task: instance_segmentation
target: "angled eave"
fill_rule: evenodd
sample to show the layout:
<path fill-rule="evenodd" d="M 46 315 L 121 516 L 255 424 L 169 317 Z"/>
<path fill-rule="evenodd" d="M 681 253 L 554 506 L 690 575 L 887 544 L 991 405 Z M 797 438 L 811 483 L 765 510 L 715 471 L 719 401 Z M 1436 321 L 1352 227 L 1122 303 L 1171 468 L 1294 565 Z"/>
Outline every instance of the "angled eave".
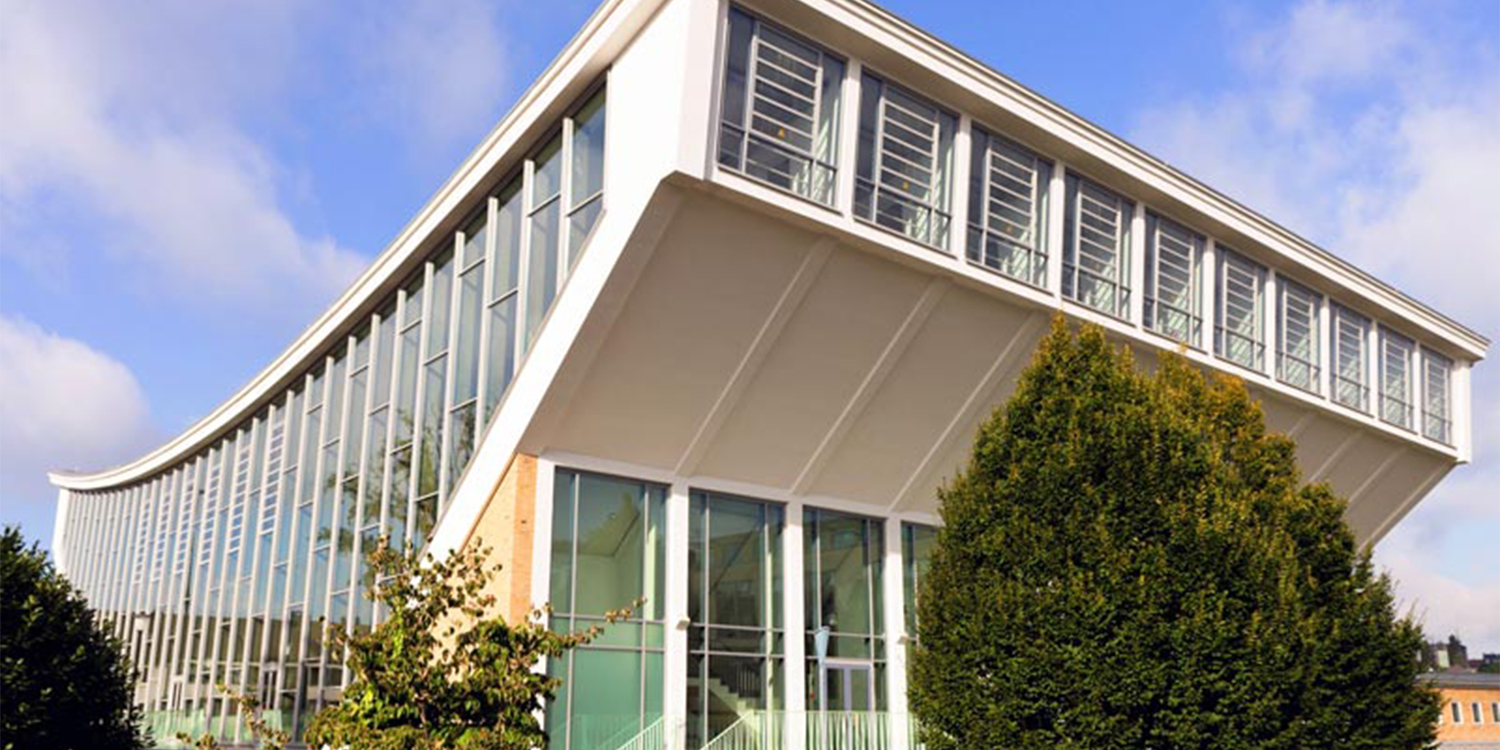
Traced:
<path fill-rule="evenodd" d="M 666 0 L 605 0 L 577 33 L 510 110 L 356 281 L 277 358 L 213 411 L 167 443 L 133 461 L 98 472 L 51 471 L 48 480 L 62 489 L 80 491 L 103 489 L 145 479 L 202 450 L 281 394 L 286 387 L 362 319 L 422 261 L 435 241 L 442 241 L 463 217 L 460 209 L 506 174 L 524 156 L 520 152 L 551 125 L 569 103 L 591 85 Z"/>

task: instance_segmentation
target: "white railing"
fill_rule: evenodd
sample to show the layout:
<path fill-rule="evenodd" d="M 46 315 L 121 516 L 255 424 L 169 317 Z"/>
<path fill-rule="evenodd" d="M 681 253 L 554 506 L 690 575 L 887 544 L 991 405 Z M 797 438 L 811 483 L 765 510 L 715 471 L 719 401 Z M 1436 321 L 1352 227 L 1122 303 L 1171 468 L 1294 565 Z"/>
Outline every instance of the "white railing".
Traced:
<path fill-rule="evenodd" d="M 702 750 L 921 750 L 922 746 L 918 740 L 915 721 L 909 715 L 875 711 L 821 711 L 799 712 L 755 711 L 742 714 L 738 720 L 703 745 Z"/>

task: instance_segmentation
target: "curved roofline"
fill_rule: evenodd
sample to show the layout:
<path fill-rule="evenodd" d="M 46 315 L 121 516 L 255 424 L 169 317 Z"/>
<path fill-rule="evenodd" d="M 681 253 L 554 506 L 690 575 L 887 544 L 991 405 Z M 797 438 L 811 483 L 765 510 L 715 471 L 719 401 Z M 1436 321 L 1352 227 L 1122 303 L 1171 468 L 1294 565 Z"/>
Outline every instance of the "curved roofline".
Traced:
<path fill-rule="evenodd" d="M 667 0 L 606 0 L 501 120 L 350 288 L 279 356 L 226 401 L 175 438 L 134 461 L 98 472 L 49 472 L 50 482 L 66 490 L 96 490 L 142 479 L 203 448 L 273 398 L 339 335 L 354 315 L 398 282 L 400 274 L 429 238 L 452 218 L 454 211 L 500 164 L 571 90 L 588 84 L 588 65 L 604 68 L 601 60 L 615 53 Z M 849 26 L 851 21 L 882 33 L 883 37 L 866 34 L 873 43 L 910 58 L 923 56 L 960 75 L 934 71 L 954 85 L 979 84 L 972 93 L 996 106 L 1015 103 L 1012 114 L 1050 132 L 1065 134 L 1110 158 L 1109 167 L 1185 202 L 1195 211 L 1251 237 L 1257 234 L 1271 241 L 1261 243 L 1324 280 L 1339 284 L 1477 360 L 1484 358 L 1489 339 L 1038 93 L 887 10 L 865 0 L 812 0 L 802 7 Z"/>
<path fill-rule="evenodd" d="M 510 110 L 350 287 L 283 352 L 223 403 L 171 440 L 135 460 L 96 472 L 50 471 L 49 482 L 64 490 L 85 491 L 113 487 L 149 477 L 202 449 L 281 393 L 294 377 L 321 355 L 358 313 L 400 282 L 401 274 L 442 226 L 455 220 L 452 214 L 474 191 L 486 187 L 488 177 L 517 146 L 526 146 L 526 137 L 555 109 L 570 101 L 567 97 L 590 84 L 596 71 L 623 43 L 621 37 L 628 39 L 665 0 L 604 0 L 558 55 L 518 99 Z"/>

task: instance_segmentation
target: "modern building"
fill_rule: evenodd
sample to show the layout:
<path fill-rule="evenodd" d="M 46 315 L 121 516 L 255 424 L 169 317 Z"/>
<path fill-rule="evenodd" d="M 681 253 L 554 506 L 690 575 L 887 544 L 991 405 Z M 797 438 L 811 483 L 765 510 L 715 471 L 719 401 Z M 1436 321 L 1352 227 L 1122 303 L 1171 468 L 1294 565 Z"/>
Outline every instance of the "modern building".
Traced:
<path fill-rule="evenodd" d="M 1470 371 L 1489 345 L 1483 337 L 864 0 L 606 0 L 548 69 L 352 287 L 253 381 L 184 434 L 131 463 L 99 472 L 56 474 L 58 561 L 125 640 L 141 674 L 137 696 L 158 730 L 235 728 L 213 686 L 225 682 L 262 696 L 274 720 L 299 730 L 317 708 L 338 700 L 348 675 L 325 647 L 322 627 L 371 628 L 379 615 L 362 593 L 362 552 L 382 533 L 441 554 L 482 538 L 505 568 L 495 588 L 510 618 L 549 601 L 560 629 L 598 621 L 605 610 L 645 597 L 634 621 L 550 667 L 565 683 L 546 720 L 557 750 L 910 747 L 905 668 L 915 597 L 938 517 L 934 490 L 962 464 L 978 422 L 1007 397 L 1054 312 L 1100 325 L 1147 361 L 1175 349 L 1206 370 L 1238 375 L 1262 402 L 1270 425 L 1296 438 L 1302 470 L 1349 498 L 1348 520 L 1364 543 L 1379 539 L 1471 452 Z"/>
<path fill-rule="evenodd" d="M 1465 672 L 1437 672 L 1424 675 L 1425 679 L 1438 689 L 1443 700 L 1438 728 L 1438 747 L 1442 750 L 1500 750 L 1500 674 Z"/>

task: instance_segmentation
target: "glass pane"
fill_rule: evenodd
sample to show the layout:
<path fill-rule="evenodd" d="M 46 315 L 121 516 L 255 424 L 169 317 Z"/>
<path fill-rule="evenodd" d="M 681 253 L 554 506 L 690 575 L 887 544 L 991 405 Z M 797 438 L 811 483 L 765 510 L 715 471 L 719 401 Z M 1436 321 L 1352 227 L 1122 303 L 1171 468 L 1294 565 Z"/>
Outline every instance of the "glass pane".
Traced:
<path fill-rule="evenodd" d="M 572 148 L 572 204 L 577 206 L 603 190 L 605 133 L 604 91 L 600 91 L 574 117 L 574 124 Z"/>
<path fill-rule="evenodd" d="M 453 270 L 452 253 L 448 251 L 443 253 L 434 264 L 426 356 L 430 358 L 444 351 L 448 346 L 451 294 Z"/>
<path fill-rule="evenodd" d="M 460 403 L 474 397 L 477 393 L 478 384 L 479 344 L 481 323 L 483 266 L 471 269 L 462 276 L 459 285 L 459 314 L 455 356 L 454 389 L 453 403 Z"/>
<path fill-rule="evenodd" d="M 528 302 L 527 307 L 525 346 L 528 350 L 534 341 L 537 329 L 549 309 L 557 290 L 558 272 L 559 206 L 555 201 L 532 216 L 527 287 Z"/>
<path fill-rule="evenodd" d="M 396 403 L 396 417 L 393 444 L 397 446 L 405 445 L 411 441 L 414 433 L 415 419 L 416 380 L 420 362 L 420 342 L 421 326 L 417 325 L 402 333 Z"/>
<path fill-rule="evenodd" d="M 517 296 L 513 295 L 490 308 L 487 357 L 485 412 L 489 416 L 508 388 L 515 371 L 515 349 Z"/>
<path fill-rule="evenodd" d="M 522 221 L 521 178 L 516 178 L 498 196 L 499 205 L 497 217 L 495 257 L 491 265 L 492 283 L 491 293 L 493 298 L 497 298 L 517 288 L 518 282 Z"/>
<path fill-rule="evenodd" d="M 550 572 L 550 602 L 555 612 L 566 613 L 572 611 L 572 585 L 573 573 L 574 527 L 577 475 L 571 472 L 559 471 L 555 475 L 554 510 L 552 533 L 552 550 Z"/>
<path fill-rule="evenodd" d="M 558 194 L 561 188 L 561 138 L 559 134 L 546 144 L 534 159 L 534 168 L 532 184 L 532 199 L 531 204 L 534 209 Z"/>
<path fill-rule="evenodd" d="M 575 613 L 601 615 L 609 610 L 629 606 L 632 600 L 645 593 L 645 507 L 642 484 L 617 479 L 585 474 L 579 480 L 574 608 Z"/>
<path fill-rule="evenodd" d="M 570 747 L 579 750 L 619 747 L 641 729 L 643 664 L 640 652 L 591 650 L 583 649 L 573 652 L 572 678 L 569 703 L 570 725 Z"/>
<path fill-rule="evenodd" d="M 439 458 L 443 447 L 443 426 L 444 422 L 443 405 L 447 357 L 442 357 L 426 365 L 423 389 L 423 411 L 422 415 L 418 495 L 424 495 L 438 491 L 438 470 L 440 466 Z"/>
<path fill-rule="evenodd" d="M 485 253 L 487 209 L 482 210 L 479 214 L 464 231 L 463 245 L 460 263 L 460 268 L 467 268 L 473 263 L 482 259 Z"/>

